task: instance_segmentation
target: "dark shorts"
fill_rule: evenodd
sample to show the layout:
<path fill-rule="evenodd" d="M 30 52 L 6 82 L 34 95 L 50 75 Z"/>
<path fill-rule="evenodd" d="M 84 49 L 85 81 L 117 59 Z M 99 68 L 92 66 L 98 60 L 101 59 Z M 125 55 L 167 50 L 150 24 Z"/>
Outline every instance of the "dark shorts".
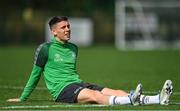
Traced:
<path fill-rule="evenodd" d="M 55 101 L 56 102 L 71 103 L 77 103 L 77 99 L 78 95 L 82 89 L 87 88 L 89 89 L 101 91 L 104 87 L 98 86 L 93 84 L 87 83 L 81 82 L 83 83 L 74 83 L 69 85 L 65 87 L 61 93 L 59 95 Z"/>

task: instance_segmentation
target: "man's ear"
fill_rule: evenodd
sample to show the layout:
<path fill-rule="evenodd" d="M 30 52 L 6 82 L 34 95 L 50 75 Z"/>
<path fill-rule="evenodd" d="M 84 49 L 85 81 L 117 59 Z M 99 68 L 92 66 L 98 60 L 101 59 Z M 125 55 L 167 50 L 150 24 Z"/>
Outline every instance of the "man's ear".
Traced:
<path fill-rule="evenodd" d="M 54 28 L 52 30 L 51 28 L 51 32 L 55 37 L 57 34 L 57 33 Z"/>

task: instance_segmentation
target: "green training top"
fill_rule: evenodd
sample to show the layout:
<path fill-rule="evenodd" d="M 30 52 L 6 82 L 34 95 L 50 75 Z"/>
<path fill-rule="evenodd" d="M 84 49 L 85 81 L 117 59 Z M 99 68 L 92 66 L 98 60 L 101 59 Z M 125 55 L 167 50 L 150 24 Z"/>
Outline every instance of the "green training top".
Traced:
<path fill-rule="evenodd" d="M 33 68 L 29 79 L 21 95 L 20 99 L 21 101 L 25 101 L 29 96 L 33 90 L 37 85 L 42 73 L 43 72 L 46 85 L 52 96 L 56 99 L 62 90 L 68 85 L 72 83 L 79 83 L 83 81 L 79 78 L 79 77 L 76 70 L 76 62 L 78 50 L 78 47 L 75 45 L 69 42 L 60 42 L 53 38 L 51 42 L 48 43 L 48 42 L 41 44 L 37 49 L 35 54 L 35 58 Z"/>

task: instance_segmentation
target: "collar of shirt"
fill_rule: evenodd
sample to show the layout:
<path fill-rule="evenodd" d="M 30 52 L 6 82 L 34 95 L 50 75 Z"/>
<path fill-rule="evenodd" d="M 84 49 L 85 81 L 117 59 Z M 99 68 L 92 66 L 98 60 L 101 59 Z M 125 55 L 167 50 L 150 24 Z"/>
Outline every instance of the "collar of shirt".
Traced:
<path fill-rule="evenodd" d="M 52 42 L 59 44 L 59 45 L 66 46 L 68 42 L 66 42 L 58 40 L 56 39 L 58 38 L 54 37 L 52 38 Z"/>

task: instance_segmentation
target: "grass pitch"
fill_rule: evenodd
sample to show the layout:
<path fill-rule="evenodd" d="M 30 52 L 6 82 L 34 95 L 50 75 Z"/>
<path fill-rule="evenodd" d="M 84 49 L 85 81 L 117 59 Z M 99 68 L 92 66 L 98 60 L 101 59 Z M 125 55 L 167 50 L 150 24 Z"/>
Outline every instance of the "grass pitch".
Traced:
<path fill-rule="evenodd" d="M 143 84 L 143 88 L 146 94 L 152 95 L 158 93 L 166 79 L 170 79 L 173 81 L 174 89 L 174 93 L 171 98 L 170 105 L 166 106 L 155 105 L 141 106 L 137 106 L 125 105 L 121 106 L 117 105 L 113 106 L 95 105 L 89 104 L 85 105 L 79 104 L 67 104 L 55 103 L 49 93 L 45 86 L 43 79 L 43 74 L 37 88 L 33 92 L 30 97 L 26 102 L 14 103 L 9 103 L 5 101 L 10 98 L 19 97 L 29 77 L 31 70 L 33 62 L 33 58 L 36 47 L 32 46 L 24 46 L 22 47 L 12 46 L 9 47 L 0 47 L 0 84 L 0 110 L 5 109 L 11 110 L 26 109 L 30 110 L 37 109 L 43 110 L 41 109 L 53 110 L 58 109 L 69 110 L 73 109 L 78 110 L 180 110 L 180 50 L 170 50 L 142 51 L 119 51 L 111 46 L 97 46 L 86 48 L 80 48 L 78 57 L 77 66 L 78 71 L 80 76 L 84 81 L 97 84 L 108 87 L 116 89 L 122 89 L 128 91 L 135 88 L 139 82 Z"/>

